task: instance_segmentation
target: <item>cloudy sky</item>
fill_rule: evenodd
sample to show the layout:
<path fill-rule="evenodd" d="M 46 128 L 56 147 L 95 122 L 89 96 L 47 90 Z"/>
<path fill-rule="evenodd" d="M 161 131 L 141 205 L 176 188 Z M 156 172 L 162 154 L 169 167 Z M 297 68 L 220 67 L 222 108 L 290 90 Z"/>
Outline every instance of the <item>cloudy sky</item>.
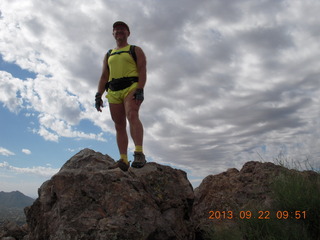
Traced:
<path fill-rule="evenodd" d="M 145 99 L 140 112 L 145 131 L 144 149 L 149 160 L 184 170 L 195 187 L 209 174 L 216 174 L 234 167 L 239 169 L 247 160 L 272 161 L 281 153 L 286 159 L 303 162 L 307 159 L 313 168 L 320 168 L 319 128 L 320 28 L 320 1 L 316 0 L 145 0 L 138 1 L 125 0 L 23 0 L 0 0 L 0 191 L 18 190 L 30 196 L 36 197 L 38 187 L 60 169 L 67 160 L 83 148 L 89 148 L 109 155 L 117 160 L 119 156 L 115 141 L 114 130 L 107 104 L 101 114 L 94 109 L 94 97 L 101 72 L 102 60 L 108 49 L 115 47 L 112 31 L 112 23 L 120 19 L 127 22 L 131 30 L 130 43 L 140 46 L 145 52 L 148 62 L 148 80 L 145 90 Z M 131 159 L 133 146 L 131 141 L 129 155 Z"/>

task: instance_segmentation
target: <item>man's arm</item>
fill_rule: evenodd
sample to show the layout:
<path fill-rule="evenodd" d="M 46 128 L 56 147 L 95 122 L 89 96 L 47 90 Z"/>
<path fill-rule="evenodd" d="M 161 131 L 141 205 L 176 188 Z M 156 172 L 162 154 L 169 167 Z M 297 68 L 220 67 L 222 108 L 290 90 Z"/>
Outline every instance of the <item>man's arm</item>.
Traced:
<path fill-rule="evenodd" d="M 98 88 L 97 92 L 95 96 L 95 106 L 97 110 L 97 111 L 102 112 L 101 108 L 103 107 L 103 102 L 101 98 L 105 90 L 105 86 L 108 81 L 109 77 L 108 60 L 107 53 L 103 61 L 103 67 L 101 76 L 99 81 Z"/>
<path fill-rule="evenodd" d="M 97 92 L 101 94 L 101 95 L 103 94 L 105 90 L 105 86 L 109 79 L 109 75 L 108 62 L 107 63 L 108 59 L 107 54 L 106 54 L 104 59 L 103 61 L 103 65 L 102 72 L 98 86 Z"/>
<path fill-rule="evenodd" d="M 147 74 L 146 73 L 146 57 L 143 51 L 140 47 L 136 46 L 135 49 L 136 54 L 137 58 L 137 68 L 139 76 L 138 88 L 143 89 L 146 83 Z"/>

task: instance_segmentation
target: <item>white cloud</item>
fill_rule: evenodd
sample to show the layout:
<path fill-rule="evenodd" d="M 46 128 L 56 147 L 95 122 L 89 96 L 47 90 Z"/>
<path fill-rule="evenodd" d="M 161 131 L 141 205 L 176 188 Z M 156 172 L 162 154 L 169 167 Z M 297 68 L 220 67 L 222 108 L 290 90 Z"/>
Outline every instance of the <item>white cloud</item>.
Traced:
<path fill-rule="evenodd" d="M 23 103 L 22 99 L 17 97 L 17 93 L 19 93 L 21 89 L 20 82 L 22 82 L 18 79 L 13 78 L 12 75 L 6 72 L 2 71 L 0 71 L 0 88 L 2 89 L 2 93 L 0 95 L 0 101 L 4 103 L 4 106 L 8 108 L 11 112 L 18 112 L 22 107 L 22 103 Z"/>
<path fill-rule="evenodd" d="M 9 150 L 2 147 L 0 147 L 0 155 L 8 156 L 12 156 L 16 154 L 14 153 Z"/>
<path fill-rule="evenodd" d="M 0 87 L 5 90 L 0 99 L 9 110 L 17 113 L 23 108 L 32 110 L 38 112 L 40 128 L 33 131 L 41 136 L 46 140 L 58 142 L 60 137 L 76 138 L 83 139 L 94 139 L 100 141 L 106 141 L 102 134 L 87 133 L 75 130 L 73 126 L 78 124 L 81 120 L 86 118 L 86 114 L 91 118 L 93 118 L 95 114 L 90 114 L 81 112 L 79 99 L 75 95 L 69 94 L 63 86 L 58 82 L 48 82 L 48 79 L 42 76 L 32 79 L 22 80 L 15 78 L 10 74 L 6 72 L 0 71 Z M 90 106 L 92 111 L 94 106 Z"/>
<path fill-rule="evenodd" d="M 9 166 L 8 162 L 2 162 L 4 163 L 0 163 L 0 167 L 3 168 L 5 168 Z"/>
<path fill-rule="evenodd" d="M 77 131 L 73 129 L 71 124 L 66 121 L 64 121 L 60 119 L 58 119 L 54 116 L 47 114 L 40 114 L 39 118 L 39 122 L 42 127 L 39 131 L 39 134 L 44 137 L 45 137 L 46 140 L 58 141 L 58 137 L 67 137 L 71 138 L 88 139 L 92 139 L 100 141 L 107 141 L 103 138 L 102 133 L 96 134 L 88 134 L 81 131 Z M 50 131 L 46 130 L 50 128 Z"/>
<path fill-rule="evenodd" d="M 22 152 L 27 155 L 30 155 L 32 152 L 28 149 L 22 149 Z"/>
<path fill-rule="evenodd" d="M 21 80 L 13 78 L 9 73 L 1 72 L 0 89 L 7 89 L 0 99 L 10 111 L 17 112 L 22 109 L 31 109 L 38 112 L 39 127 L 33 130 L 46 140 L 59 141 L 59 137 L 105 140 L 101 134 L 78 132 L 77 127 L 82 120 L 88 120 L 106 132 L 114 133 L 113 124 L 106 108 L 101 115 L 94 110 L 93 101 L 101 69 L 101 62 L 106 51 L 115 45 L 111 33 L 112 22 L 120 19 L 127 21 L 131 29 L 130 42 L 143 48 L 148 58 L 148 80 L 145 91 L 145 100 L 141 109 L 141 116 L 145 130 L 145 147 L 147 154 L 161 162 L 168 162 L 181 166 L 200 177 L 232 167 L 240 167 L 245 161 L 258 159 L 256 152 L 263 150 L 268 161 L 285 145 L 288 151 L 296 152 L 296 146 L 304 146 L 300 150 L 320 155 L 309 139 L 319 139 L 319 91 L 320 64 L 318 60 L 320 53 L 318 25 L 320 21 L 316 14 L 320 9 L 320 2 L 299 0 L 285 1 L 251 1 L 245 0 L 229 1 L 207 0 L 200 3 L 195 1 L 159 1 L 153 0 L 146 2 L 124 0 L 120 2 L 96 0 L 94 4 L 84 0 L 52 3 L 38 0 L 26 0 L 22 4 L 18 1 L 1 2 L 2 18 L 0 22 L 0 51 L 5 60 L 15 62 L 22 67 L 38 74 L 36 79 Z M 130 14 L 122 14 L 130 9 Z"/>
<path fill-rule="evenodd" d="M 11 165 L 7 162 L 3 162 L 1 163 L 0 164 L 0 168 L 3 168 L 15 173 L 22 174 L 30 174 L 39 176 L 44 177 L 50 177 L 52 176 L 60 170 L 49 167 L 44 167 L 40 166 L 32 167 L 20 168 L 22 167 L 16 167 Z"/>
<path fill-rule="evenodd" d="M 58 142 L 59 138 L 59 136 L 53 133 L 48 131 L 45 127 L 41 126 L 39 130 L 35 130 L 33 131 L 37 133 L 41 136 L 46 140 L 49 141 Z"/>

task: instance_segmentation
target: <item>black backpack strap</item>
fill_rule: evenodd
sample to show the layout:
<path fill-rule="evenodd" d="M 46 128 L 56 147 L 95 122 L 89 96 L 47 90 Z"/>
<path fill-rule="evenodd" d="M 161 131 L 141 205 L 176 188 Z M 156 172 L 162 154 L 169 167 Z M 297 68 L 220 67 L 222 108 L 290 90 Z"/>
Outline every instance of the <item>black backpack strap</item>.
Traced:
<path fill-rule="evenodd" d="M 109 68 L 108 63 L 108 59 L 111 55 L 112 49 L 109 49 L 106 55 L 107 58 L 106 59 L 108 70 Z"/>
<path fill-rule="evenodd" d="M 111 55 L 112 49 L 109 49 L 107 53 L 107 57 L 108 59 Z"/>
<path fill-rule="evenodd" d="M 134 45 L 130 45 L 130 53 L 136 63 L 137 63 L 137 58 L 136 54 L 135 49 L 136 46 Z"/>
<path fill-rule="evenodd" d="M 134 45 L 130 45 L 130 47 L 129 51 L 123 51 L 111 53 L 112 51 L 112 49 L 108 50 L 107 55 L 107 60 L 110 56 L 123 53 L 129 53 L 137 64 L 137 58 L 136 54 L 135 49 L 136 46 Z"/>

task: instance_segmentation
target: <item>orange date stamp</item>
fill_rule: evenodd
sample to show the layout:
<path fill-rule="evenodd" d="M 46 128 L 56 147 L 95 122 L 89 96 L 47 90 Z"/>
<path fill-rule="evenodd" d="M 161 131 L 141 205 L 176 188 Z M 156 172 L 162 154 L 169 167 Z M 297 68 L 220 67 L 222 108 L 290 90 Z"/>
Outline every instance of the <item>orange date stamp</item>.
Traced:
<path fill-rule="evenodd" d="M 306 219 L 307 217 L 307 211 L 289 211 L 283 210 L 281 211 L 236 211 L 238 212 L 232 211 L 209 211 L 209 214 L 208 219 L 212 220 L 237 219 L 243 220 L 248 219 L 255 219 L 262 220 L 277 219 L 282 220 L 291 219 L 295 219 L 297 220 L 302 219 Z"/>

